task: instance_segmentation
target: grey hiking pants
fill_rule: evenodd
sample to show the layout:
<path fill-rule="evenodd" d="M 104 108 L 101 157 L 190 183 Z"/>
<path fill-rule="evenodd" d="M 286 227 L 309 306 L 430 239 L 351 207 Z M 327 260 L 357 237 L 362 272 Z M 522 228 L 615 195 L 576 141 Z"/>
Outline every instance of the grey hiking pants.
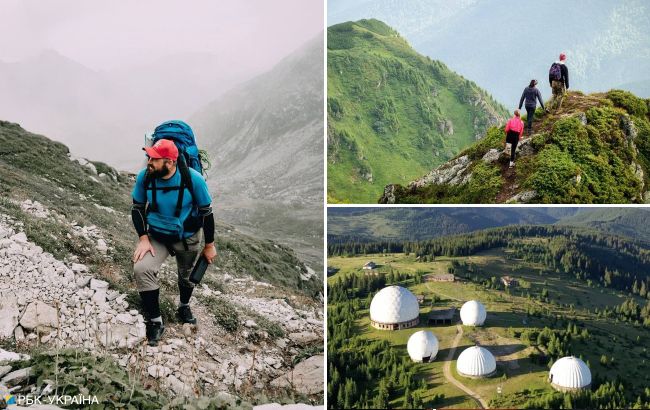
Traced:
<path fill-rule="evenodd" d="M 134 275 L 137 288 L 139 292 L 155 290 L 159 288 L 158 275 L 160 268 L 170 254 L 166 246 L 149 236 L 150 242 L 155 252 L 155 257 L 149 252 L 139 261 L 134 264 Z M 178 285 L 191 288 L 195 285 L 188 279 L 201 248 L 202 230 L 199 230 L 196 234 L 186 239 L 188 250 L 186 250 L 182 241 L 176 242 L 170 246 L 175 253 L 178 270 Z"/>

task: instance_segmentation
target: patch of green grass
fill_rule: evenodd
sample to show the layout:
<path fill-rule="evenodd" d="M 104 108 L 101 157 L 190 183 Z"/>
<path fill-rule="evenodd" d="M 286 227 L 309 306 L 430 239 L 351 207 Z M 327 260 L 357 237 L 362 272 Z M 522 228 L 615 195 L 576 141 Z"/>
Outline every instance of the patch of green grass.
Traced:
<path fill-rule="evenodd" d="M 236 332 L 240 327 L 240 313 L 234 304 L 222 297 L 212 296 L 204 298 L 204 302 L 213 316 L 213 320 L 215 324 L 223 328 L 230 333 Z"/>

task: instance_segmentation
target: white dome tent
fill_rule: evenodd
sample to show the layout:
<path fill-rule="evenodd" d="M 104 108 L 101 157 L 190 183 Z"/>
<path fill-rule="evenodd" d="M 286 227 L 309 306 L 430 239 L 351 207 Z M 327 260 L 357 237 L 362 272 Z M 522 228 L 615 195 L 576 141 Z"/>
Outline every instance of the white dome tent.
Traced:
<path fill-rule="evenodd" d="M 414 362 L 429 362 L 434 360 L 439 350 L 439 342 L 435 335 L 430 331 L 423 330 L 414 333 L 410 336 L 407 345 L 407 350 L 410 357 Z"/>
<path fill-rule="evenodd" d="M 588 388 L 591 384 L 591 372 L 587 365 L 579 358 L 572 356 L 568 356 L 560 359 L 555 362 L 551 368 L 549 374 L 549 381 L 556 390 L 565 391 L 574 391 Z"/>
<path fill-rule="evenodd" d="M 466 377 L 479 378 L 492 376 L 496 371 L 496 361 L 493 355 L 485 348 L 478 346 L 474 346 L 466 349 L 459 355 L 456 366 L 459 374 Z"/>
<path fill-rule="evenodd" d="M 460 315 L 463 325 L 470 326 L 481 326 L 484 324 L 486 317 L 486 311 L 484 305 L 474 299 L 463 304 L 460 311 Z"/>
<path fill-rule="evenodd" d="M 399 286 L 388 286 L 377 293 L 373 298 L 370 305 L 370 313 L 371 325 L 377 329 L 388 330 L 395 330 L 409 328 L 415 326 L 419 323 L 419 305 L 416 297 L 409 290 Z"/>

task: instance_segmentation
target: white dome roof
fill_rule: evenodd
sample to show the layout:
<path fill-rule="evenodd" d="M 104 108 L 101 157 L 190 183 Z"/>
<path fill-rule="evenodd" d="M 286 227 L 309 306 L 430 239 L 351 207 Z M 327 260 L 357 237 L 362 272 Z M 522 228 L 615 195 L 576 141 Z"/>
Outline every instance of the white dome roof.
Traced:
<path fill-rule="evenodd" d="M 456 366 L 459 373 L 463 375 L 474 376 L 488 376 L 496 370 L 496 362 L 494 356 L 485 348 L 478 346 L 474 346 L 466 349 L 459 355 Z"/>
<path fill-rule="evenodd" d="M 434 360 L 439 350 L 439 343 L 437 338 L 432 332 L 423 330 L 413 333 L 410 337 L 407 344 L 407 350 L 411 359 L 416 362 L 422 362 L 424 358 L 429 358 L 429 361 Z"/>
<path fill-rule="evenodd" d="M 389 286 L 379 291 L 373 298 L 370 305 L 370 319 L 376 322 L 392 324 L 404 322 L 412 320 L 419 316 L 419 307 L 417 299 L 409 290 L 399 286 Z"/>
<path fill-rule="evenodd" d="M 463 305 L 460 311 L 460 316 L 462 321 L 464 325 L 469 326 L 480 326 L 484 324 L 486 317 L 486 311 L 484 306 L 479 302 L 475 300 L 471 300 L 463 304 Z"/>
<path fill-rule="evenodd" d="M 549 377 L 550 383 L 566 388 L 584 388 L 591 384 L 591 374 L 590 370 L 587 366 L 581 359 L 571 356 L 567 357 L 563 357 L 554 363 L 550 370 Z"/>

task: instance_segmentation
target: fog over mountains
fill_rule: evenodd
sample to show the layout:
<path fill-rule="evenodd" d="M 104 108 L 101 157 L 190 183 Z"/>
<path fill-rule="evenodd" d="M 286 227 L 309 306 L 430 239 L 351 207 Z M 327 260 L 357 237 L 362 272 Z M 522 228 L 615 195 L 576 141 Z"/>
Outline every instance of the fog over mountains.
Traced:
<path fill-rule="evenodd" d="M 623 88 L 643 97 L 650 97 L 650 4 L 641 0 L 612 1 L 590 0 L 580 2 L 495 0 L 469 0 L 449 2 L 442 0 L 417 0 L 406 3 L 387 0 L 331 0 L 329 4 L 328 25 L 365 18 L 376 18 L 386 22 L 405 36 L 418 52 L 442 61 L 451 68 L 485 88 L 499 101 L 509 107 L 518 103 L 521 92 L 532 78 L 538 78 L 543 96 L 550 99 L 550 88 L 547 82 L 548 68 L 562 51 L 567 52 L 571 76 L 570 87 L 586 92 L 606 91 L 612 88 Z"/>
<path fill-rule="evenodd" d="M 198 135 L 208 136 L 207 147 L 214 165 L 207 183 L 218 199 L 215 203 L 218 210 L 231 221 L 285 240 L 302 255 L 309 254 L 309 260 L 316 266 L 322 263 L 323 145 L 323 32 L 281 61 L 271 70 L 237 87 L 206 106 L 190 119 Z"/>
<path fill-rule="evenodd" d="M 173 118 L 186 118 L 199 108 L 232 87 L 256 74 L 258 69 L 243 62 L 230 61 L 224 56 L 200 53 L 183 53 L 169 56 L 148 64 L 106 71 L 93 70 L 52 50 L 48 50 L 16 63 L 0 62 L 0 118 L 16 122 L 33 131 L 43 133 L 68 145 L 74 154 L 107 162 L 119 169 L 135 171 L 142 165 L 143 155 L 141 149 L 145 132 L 152 130 L 158 123 Z"/>

